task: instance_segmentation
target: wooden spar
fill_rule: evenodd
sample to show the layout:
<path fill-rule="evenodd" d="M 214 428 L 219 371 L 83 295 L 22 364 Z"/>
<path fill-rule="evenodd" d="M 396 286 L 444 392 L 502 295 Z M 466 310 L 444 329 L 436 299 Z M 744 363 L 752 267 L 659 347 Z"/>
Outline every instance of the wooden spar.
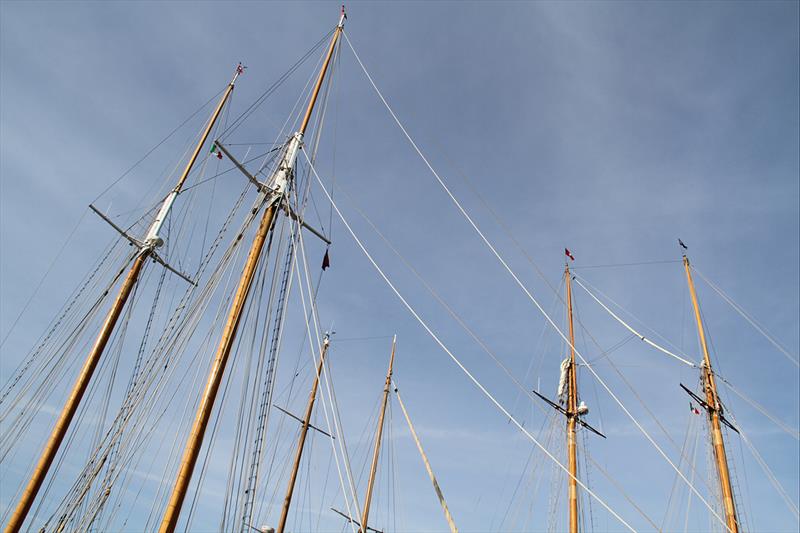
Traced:
<path fill-rule="evenodd" d="M 703 382 L 706 398 L 708 416 L 711 427 L 712 445 L 716 462 L 727 526 L 731 533 L 738 533 L 739 529 L 724 442 L 720 424 L 721 408 L 718 398 L 715 377 L 712 369 L 703 325 L 689 261 L 686 255 L 682 256 L 695 316 L 699 339 L 703 352 L 704 359 L 702 371 Z"/>
<path fill-rule="evenodd" d="M 568 481 L 569 516 L 569 533 L 578 533 L 578 504 L 577 481 L 577 457 L 576 434 L 576 421 L 578 416 L 576 368 L 575 359 L 575 343 L 573 317 L 571 279 L 569 265 L 565 264 L 566 290 L 570 343 L 570 354 L 568 372 L 567 432 L 568 456 L 568 467 L 571 475 Z"/>
<path fill-rule="evenodd" d="M 415 430 L 408 413 L 404 405 L 397 387 L 395 386 L 395 391 L 398 402 L 409 427 L 411 434 L 415 441 L 416 445 L 424 463 L 425 467 L 444 512 L 451 533 L 458 533 L 458 530 L 447 505 L 440 487 L 435 477 L 427 457 L 423 449 L 419 438 Z"/>
<path fill-rule="evenodd" d="M 374 447 L 373 455 L 363 509 L 361 523 L 361 532 L 367 531 L 369 513 L 380 450 L 384 419 L 387 402 L 391 384 L 392 372 L 396 346 L 396 334 L 393 339 L 389 365 L 385 382 L 380 413 Z"/>
<path fill-rule="evenodd" d="M 273 177 L 281 189 L 271 197 L 270 202 L 263 215 L 252 244 L 237 288 L 209 375 L 206 387 L 200 401 L 191 431 L 186 443 L 175 483 L 159 529 L 160 533 L 172 533 L 175 529 L 197 459 L 230 353 L 232 349 L 242 314 L 266 238 L 273 225 L 274 215 L 279 206 L 285 184 L 291 177 L 295 160 L 312 111 L 336 45 L 342 31 L 344 18 L 344 13 L 333 35 L 329 49 L 319 74 L 318 80 L 307 107 L 304 121 L 300 129 L 291 139 L 284 159 Z"/>
<path fill-rule="evenodd" d="M 175 198 L 180 192 L 199 154 L 233 89 L 237 78 L 241 71 L 238 66 L 236 71 L 208 122 L 200 138 L 175 187 L 162 205 L 148 233 L 152 240 L 145 240 L 144 245 L 136 256 L 97 337 L 45 446 L 33 473 L 5 529 L 5 533 L 15 533 L 20 530 L 55 457 L 79 405 L 131 292 L 138 280 L 146 260 L 162 242 L 158 237 L 158 231 Z"/>
<path fill-rule="evenodd" d="M 288 515 L 288 513 L 304 447 L 305 442 L 316 397 L 319 382 L 324 366 L 324 362 L 330 343 L 327 333 L 324 339 L 316 374 L 309 397 L 298 442 L 297 449 L 292 471 L 290 476 L 277 530 L 277 533 L 283 533 Z"/>
<path fill-rule="evenodd" d="M 336 28 L 330 43 L 326 58 L 320 71 L 308 106 L 299 131 L 304 134 L 310 120 L 311 114 L 320 90 L 339 37 L 343 29 L 343 25 L 345 16 L 343 5 L 342 14 L 339 24 Z"/>

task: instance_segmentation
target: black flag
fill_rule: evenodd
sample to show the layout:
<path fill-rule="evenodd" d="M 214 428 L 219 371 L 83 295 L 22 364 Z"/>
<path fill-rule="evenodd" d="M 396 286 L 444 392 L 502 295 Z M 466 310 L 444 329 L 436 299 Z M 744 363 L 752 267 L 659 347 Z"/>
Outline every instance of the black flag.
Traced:
<path fill-rule="evenodd" d="M 684 250 L 688 250 L 688 248 L 683 242 L 681 239 L 678 239 L 679 244 Z"/>
<path fill-rule="evenodd" d="M 330 267 L 330 260 L 328 251 L 327 248 L 325 254 L 323 258 L 321 267 L 323 271 Z"/>

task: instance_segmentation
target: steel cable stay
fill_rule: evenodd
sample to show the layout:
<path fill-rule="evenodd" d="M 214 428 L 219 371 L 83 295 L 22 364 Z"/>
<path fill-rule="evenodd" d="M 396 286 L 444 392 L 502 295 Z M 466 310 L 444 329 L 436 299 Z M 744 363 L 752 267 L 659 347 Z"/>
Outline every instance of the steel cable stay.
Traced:
<path fill-rule="evenodd" d="M 505 223 L 500 218 L 472 184 L 468 178 L 453 164 L 457 172 L 478 198 L 487 210 L 491 213 L 495 220 L 510 239 L 522 253 L 540 277 L 547 285 L 551 290 L 555 291 L 554 287 L 543 273 L 536 263 L 518 241 Z M 674 446 L 677 446 L 669 434 L 658 419 L 653 414 L 626 379 L 625 383 L 667 438 Z M 589 336 L 596 347 L 603 353 L 607 353 L 610 350 L 604 350 L 597 341 L 586 328 L 578 318 L 578 322 L 584 332 Z M 654 262 L 645 262 L 635 263 L 635 265 L 654 264 L 658 264 L 676 261 L 656 261 Z M 618 266 L 635 266 L 631 263 L 607 265 L 598 265 L 603 267 Z M 624 380 L 622 375 L 610 359 L 608 359 L 617 374 Z M 556 297 L 560 299 L 560 294 L 555 292 Z M 630 340 L 636 335 L 631 334 Z M 692 483 L 694 483 L 694 474 L 692 477 Z M 704 478 L 702 482 L 708 482 Z"/>
<path fill-rule="evenodd" d="M 243 436 L 237 429 L 236 445 L 230 459 L 239 458 L 239 464 L 229 477 L 229 485 L 226 499 L 235 499 L 235 505 L 229 513 L 226 509 L 223 515 L 224 530 L 232 531 L 240 526 L 244 530 L 240 507 L 255 494 L 251 494 L 245 484 L 245 471 L 251 465 L 245 465 L 253 442 L 250 429 L 258 415 L 256 398 L 269 397 L 272 386 L 272 373 L 275 361 L 271 355 L 264 357 L 268 353 L 268 343 L 275 340 L 275 329 L 270 336 L 264 327 L 259 345 L 257 365 L 258 369 L 253 378 L 253 393 L 247 395 L 247 388 L 242 391 L 242 412 L 244 417 L 244 407 L 248 396 L 251 403 L 246 410 L 247 430 Z M 267 257 L 274 254 L 274 263 L 270 269 L 266 257 L 264 261 L 265 269 L 261 281 L 261 290 L 262 298 L 268 270 L 272 271 L 266 308 L 260 303 L 255 307 L 257 315 L 255 325 L 263 322 L 258 317 L 264 308 L 264 324 L 267 324 L 274 313 L 276 324 L 282 320 L 277 317 L 283 314 L 282 303 L 277 301 L 282 297 L 278 294 L 278 281 L 286 268 L 286 261 L 284 247 L 287 220 L 282 218 L 280 232 L 276 240 L 274 231 L 268 244 Z M 282 260 L 285 265 L 283 269 L 278 268 Z M 274 253 L 271 248 L 277 244 L 277 248 Z M 266 430 L 266 423 L 260 427 Z M 257 339 L 254 334 L 253 341 Z M 256 354 L 255 349 L 250 350 Z"/>
<path fill-rule="evenodd" d="M 202 268 L 202 265 L 201 266 Z"/>
<path fill-rule="evenodd" d="M 50 342 L 53 337 L 62 334 L 61 325 L 66 322 L 68 324 L 72 323 L 77 313 L 84 314 L 88 313 L 85 309 L 81 312 L 80 302 L 89 301 L 84 299 L 84 293 L 91 293 L 93 287 L 97 286 L 97 280 L 104 278 L 109 269 L 119 272 L 123 267 L 117 263 L 121 260 L 121 248 L 119 239 L 114 237 L 101 255 L 94 268 L 90 270 L 76 286 L 71 293 L 66 302 L 54 315 L 41 337 L 35 342 L 34 347 L 11 373 L 0 398 L 0 406 L 27 372 L 41 352 L 50 346 Z M 101 291 L 100 301 L 95 301 L 95 306 L 99 305 L 107 294 L 107 291 Z M 0 414 L 0 423 L 4 419 L 7 414 Z M 114 259 L 110 257 L 114 254 Z"/>
<path fill-rule="evenodd" d="M 512 380 L 518 388 L 520 393 L 532 397 L 530 393 L 505 366 L 480 338 L 476 338 L 476 334 L 469 327 L 450 307 L 447 303 L 442 300 L 431 286 L 396 248 L 363 211 L 354 202 L 345 189 L 337 187 L 338 191 L 350 202 L 351 206 L 368 224 L 401 261 L 407 266 L 434 297 L 445 308 L 461 326 L 490 356 L 495 362 Z M 658 419 L 650 410 L 645 403 L 638 395 L 631 385 L 620 373 L 615 364 L 611 363 L 615 371 L 623 380 L 647 412 L 671 443 L 680 451 L 680 447 L 676 445 L 669 434 Z M 583 331 L 589 336 L 600 351 L 605 355 L 599 357 L 605 357 L 633 337 L 629 336 L 610 348 L 604 350 L 584 327 L 578 316 L 577 320 Z M 544 408 L 537 402 L 533 404 L 544 413 Z M 596 359 L 587 364 L 592 364 Z"/>
<path fill-rule="evenodd" d="M 726 416 L 730 417 L 737 430 L 739 435 L 752 455 L 763 471 L 765 475 L 784 502 L 791 513 L 793 513 L 796 519 L 800 519 L 800 512 L 797 506 L 792 500 L 780 482 L 756 448 L 750 440 L 739 422 L 737 422 L 731 411 L 727 411 Z"/>
<path fill-rule="evenodd" d="M 120 410 L 124 411 L 124 407 Z M 89 464 L 90 465 L 93 463 L 90 461 Z M 112 443 L 112 447 L 113 446 L 116 444 Z"/>
<path fill-rule="evenodd" d="M 692 270 L 697 273 L 704 282 L 710 287 L 757 331 L 796 366 L 800 366 L 797 356 L 792 354 L 738 304 L 720 288 L 703 274 L 696 267 L 692 266 Z"/>
<path fill-rule="evenodd" d="M 291 292 L 293 276 L 295 245 L 291 235 L 294 221 L 287 217 L 281 219 L 281 230 L 278 239 L 278 248 L 272 270 L 272 278 L 268 303 L 266 308 L 261 353 L 265 355 L 263 376 L 259 373 L 252 398 L 251 417 L 255 424 L 254 435 L 246 434 L 241 455 L 242 472 L 240 481 L 230 490 L 237 489 L 237 505 L 231 516 L 230 530 L 238 528 L 241 532 L 246 531 L 252 522 L 252 510 L 256 497 L 261 458 L 264 451 L 263 445 L 269 424 L 275 377 L 277 371 L 284 324 L 288 307 L 287 303 Z M 266 330 L 271 319 L 272 329 Z M 249 456 L 251 461 L 245 466 L 245 461 Z M 245 479 L 245 468 L 248 474 Z"/>
<path fill-rule="evenodd" d="M 69 368 L 73 368 L 77 361 L 73 356 L 75 353 L 83 334 L 93 322 L 106 294 L 115 282 L 115 277 L 87 311 L 77 308 L 74 316 L 79 318 L 76 325 L 64 328 L 63 340 L 56 334 L 51 348 L 38 350 L 36 356 L 44 355 L 44 359 L 34 368 L 35 372 L 31 373 L 31 367 L 27 364 L 25 370 L 30 376 L 8 406 L 0 421 L 4 421 L 16 411 L 16 418 L 9 424 L 10 428 L 0 440 L 0 461 L 4 459 L 25 432 L 38 412 L 33 406 L 43 404 L 63 378 Z M 11 384 L 11 388 L 19 382 L 18 378 Z"/>
<path fill-rule="evenodd" d="M 347 450 L 345 437 L 341 427 L 338 405 L 335 396 L 330 372 L 323 372 L 320 378 L 322 385 L 323 392 L 320 398 L 323 412 L 329 434 L 335 436 L 335 439 L 329 439 L 336 464 L 342 496 L 345 500 L 345 506 L 349 516 L 354 516 L 355 511 L 358 507 L 358 500 Z M 303 261 L 296 271 L 300 286 L 299 293 L 304 316 L 311 357 L 314 365 L 318 364 L 316 356 L 322 343 L 315 297 L 315 292 L 310 284 L 311 280 L 302 232 L 298 230 L 297 237 L 300 247 L 300 253 L 295 255 L 295 261 Z M 357 533 L 355 525 L 350 523 L 353 533 Z M 345 476 L 349 484 L 345 485 Z M 344 474 L 341 472 L 344 465 Z"/>
<path fill-rule="evenodd" d="M 670 530 L 667 526 L 670 518 L 672 518 L 673 504 L 673 499 L 676 495 L 677 490 L 679 486 L 679 477 L 675 474 L 671 487 L 665 510 L 664 516 L 662 519 L 660 527 L 653 525 L 659 531 Z M 688 420 L 680 452 L 680 459 L 677 466 L 680 468 L 684 462 L 684 458 L 689 458 L 693 456 L 687 453 L 687 447 L 695 429 L 695 423 L 696 415 L 693 414 Z"/>
<path fill-rule="evenodd" d="M 566 336 L 550 317 L 508 264 L 459 202 L 430 163 L 398 118 L 380 91 L 352 45 L 346 32 L 344 32 L 345 39 L 367 78 L 388 111 L 409 142 L 457 208 L 481 239 L 535 306 L 545 317 L 559 335 L 571 346 Z M 606 384 L 591 366 L 586 366 L 589 370 L 645 437 L 674 470 L 679 471 L 671 460 Z M 706 506 L 714 517 L 730 529 L 723 519 L 693 486 L 691 488 Z M 586 365 L 586 359 L 576 348 L 575 353 L 582 363 Z M 316 176 L 320 186 L 324 189 L 321 179 Z M 681 474 L 684 480 L 688 484 L 688 480 Z M 332 202 L 332 198 L 328 195 L 328 200 Z"/>
<path fill-rule="evenodd" d="M 339 217 L 356 243 L 376 270 L 392 291 L 431 337 L 487 398 L 538 447 L 544 452 L 562 469 L 567 472 L 567 468 L 562 464 L 509 412 L 477 379 L 439 338 L 410 304 L 402 295 L 365 248 L 363 243 L 356 235 L 331 197 L 317 173 L 313 165 L 308 161 L 316 179 L 328 200 L 334 207 Z M 576 478 L 577 483 L 592 496 L 622 524 L 631 531 L 635 531 L 627 522 L 592 491 Z"/>
<path fill-rule="evenodd" d="M 723 377 L 716 373 L 717 378 L 721 380 L 728 390 L 729 390 L 759 412 L 770 420 L 784 432 L 796 440 L 800 440 L 800 431 L 797 429 L 790 426 L 768 411 L 764 406 L 747 396 L 731 383 Z"/>
<path fill-rule="evenodd" d="M 86 208 L 83 212 L 71 230 L 35 287 L 31 295 L 21 309 L 20 312 L 4 335 L 2 341 L 0 341 L 0 347 L 4 346 L 9 337 L 39 291 L 54 267 L 71 241 L 90 209 Z M 224 91 L 224 88 L 212 96 L 185 119 L 176 127 L 151 148 L 129 168 L 116 178 L 96 197 L 89 203 L 94 203 L 98 200 L 135 169 L 148 157 L 202 111 Z"/>
<path fill-rule="evenodd" d="M 81 441 L 92 435 L 88 431 L 83 433 L 78 429 L 83 427 L 85 423 L 98 426 L 98 430 L 102 425 L 102 417 L 86 415 L 93 411 L 94 405 L 93 401 L 106 378 L 107 370 L 113 367 L 119 360 L 122 345 L 133 310 L 134 304 L 125 309 L 122 319 L 121 327 L 115 331 L 109 343 L 109 357 L 103 359 L 100 363 L 97 370 L 97 379 L 90 383 L 86 395 L 86 400 L 77 411 L 74 421 L 74 425 L 68 433 L 66 441 L 55 462 L 51 473 L 42 491 L 42 497 L 34 508 L 31 521 L 35 523 L 39 514 L 43 511 L 54 483 L 59 476 L 66 457 L 74 448 L 76 440 Z M 131 296 L 131 303 L 135 304 L 137 295 L 135 291 Z"/>
<path fill-rule="evenodd" d="M 587 288 L 588 282 L 584 279 L 576 274 L 574 278 L 577 284 L 583 288 L 592 299 L 596 302 L 609 314 L 633 334 L 638 337 L 644 342 L 665 354 L 693 368 L 699 368 L 698 365 L 690 361 L 683 356 L 678 355 L 657 344 L 637 331 L 623 320 L 609 308 L 592 292 Z M 610 300 L 606 294 L 604 296 Z M 621 308 L 619 304 L 614 304 Z"/>
<path fill-rule="evenodd" d="M 465 321 L 439 294 L 421 274 L 400 252 L 380 230 L 362 209 L 358 207 L 347 191 L 337 186 L 336 190 L 343 194 L 353 208 L 367 223 L 401 262 L 408 268 L 431 295 L 492 360 L 497 367 L 505 373 L 518 389 L 520 394 L 525 394 L 543 413 L 547 411 L 536 401 L 536 397 L 524 386 L 516 376 L 500 359 Z"/>
<path fill-rule="evenodd" d="M 275 323 L 272 336 L 272 347 L 270 351 L 269 362 L 270 367 L 266 379 L 271 380 L 274 370 L 273 366 L 279 352 L 282 328 L 281 326 L 285 317 L 286 308 L 282 303 L 275 316 Z M 257 482 L 258 458 L 261 452 L 258 447 L 263 438 L 259 436 L 256 440 L 256 449 L 254 449 L 254 459 L 251 463 L 250 485 L 244 492 L 246 499 L 245 505 L 247 509 L 253 506 L 249 503 L 255 496 L 255 487 L 253 483 Z M 287 255 L 287 264 L 284 270 L 285 274 L 283 275 L 281 302 L 284 302 L 291 285 L 290 281 L 293 277 L 287 277 L 289 273 L 288 267 L 294 253 L 295 240 L 291 239 L 289 243 L 289 255 Z M 316 122 L 315 133 L 312 139 L 312 146 L 317 147 L 321 135 L 322 123 L 327 103 L 327 87 L 323 97 L 323 108 Z M 268 420 L 270 401 L 262 403 L 260 420 Z M 241 523 L 242 530 L 250 527 L 251 517 L 246 510 Z M 305 201 L 301 206 L 296 206 L 293 210 L 302 216 L 305 205 Z M 266 384 L 264 391 L 271 398 L 272 390 L 269 380 Z M 296 189 L 292 187 L 289 191 L 286 202 Z M 266 429 L 265 424 L 259 423 L 260 432 Z M 275 271 L 277 276 L 277 267 Z"/>

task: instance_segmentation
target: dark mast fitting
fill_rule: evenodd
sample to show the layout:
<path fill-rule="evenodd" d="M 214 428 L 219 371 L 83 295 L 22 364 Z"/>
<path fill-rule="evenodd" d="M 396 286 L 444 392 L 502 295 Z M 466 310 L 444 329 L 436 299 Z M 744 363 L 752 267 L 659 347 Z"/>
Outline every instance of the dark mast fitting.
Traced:
<path fill-rule="evenodd" d="M 711 365 L 703 324 L 688 257 L 684 253 L 683 262 L 692 301 L 700 343 L 703 351 L 703 364 L 701 369 L 704 393 L 706 397 L 705 406 L 711 428 L 712 446 L 714 454 L 722 498 L 722 502 L 727 526 L 731 533 L 738 533 L 739 528 L 723 436 L 721 429 L 722 407 L 718 397 L 715 377 Z M 681 242 L 681 246 L 685 249 L 685 245 Z"/>
<path fill-rule="evenodd" d="M 265 187 L 261 187 L 260 194 L 263 202 L 267 204 L 252 244 L 234 296 L 212 366 L 183 455 L 172 493 L 160 525 L 160 533 L 172 533 L 175 529 L 201 447 L 205 433 L 240 322 L 265 242 L 272 228 L 276 211 L 281 208 L 281 203 L 293 176 L 296 159 L 303 142 L 303 138 L 334 51 L 343 30 L 345 15 L 344 10 L 332 37 L 328 51 L 320 71 L 300 128 L 289 140 L 280 164 Z"/>
<path fill-rule="evenodd" d="M 160 230 L 184 184 L 233 89 L 237 78 L 242 73 L 243 69 L 240 63 L 203 132 L 176 185 L 163 202 L 144 239 L 139 242 L 120 230 L 123 236 L 140 248 L 95 340 L 69 396 L 44 448 L 33 473 L 5 529 L 6 533 L 15 533 L 20 530 L 67 432 L 120 316 L 148 258 L 152 258 L 173 271 L 155 251 L 164 244 L 159 234 Z M 102 213 L 103 218 L 110 222 Z"/>

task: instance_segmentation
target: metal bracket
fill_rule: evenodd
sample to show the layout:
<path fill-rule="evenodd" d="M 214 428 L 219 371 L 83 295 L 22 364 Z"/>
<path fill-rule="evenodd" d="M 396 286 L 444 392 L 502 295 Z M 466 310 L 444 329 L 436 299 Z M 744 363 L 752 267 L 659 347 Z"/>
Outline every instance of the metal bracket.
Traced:
<path fill-rule="evenodd" d="M 563 407 L 554 402 L 553 402 L 546 397 L 534 390 L 533 393 L 543 400 L 562 414 L 569 418 L 574 416 L 577 423 L 596 434 L 603 438 L 607 438 L 605 435 L 587 423 L 582 420 L 578 415 L 572 415 L 566 411 Z"/>
<path fill-rule="evenodd" d="M 738 434 L 740 433 L 738 429 L 730 422 L 723 416 L 721 409 L 714 408 L 692 391 L 680 382 L 680 387 L 684 389 L 687 394 L 705 409 L 710 414 L 714 412 L 717 412 L 719 418 L 725 425 Z"/>
<path fill-rule="evenodd" d="M 179 271 L 167 263 L 155 250 L 153 245 L 146 244 L 130 235 L 126 231 L 116 224 L 107 216 L 91 204 L 88 206 L 99 216 L 133 245 L 137 247 L 141 251 L 147 250 L 152 259 L 163 266 L 167 269 L 196 287 L 197 285 L 196 281 L 192 280 L 188 275 Z"/>

